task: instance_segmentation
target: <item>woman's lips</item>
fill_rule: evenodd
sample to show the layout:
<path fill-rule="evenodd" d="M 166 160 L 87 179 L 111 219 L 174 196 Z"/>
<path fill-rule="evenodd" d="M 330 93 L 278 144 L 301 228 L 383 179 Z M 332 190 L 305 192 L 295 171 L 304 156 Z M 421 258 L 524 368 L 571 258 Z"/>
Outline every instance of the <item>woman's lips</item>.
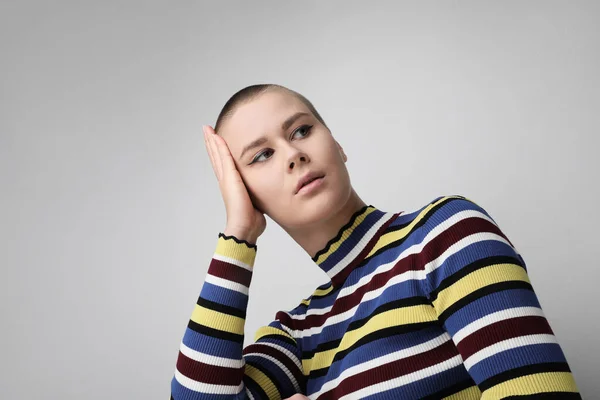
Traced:
<path fill-rule="evenodd" d="M 309 183 L 303 186 L 297 193 L 298 194 L 306 194 L 314 192 L 318 188 L 322 187 L 323 183 L 324 177 L 322 177 L 316 179 Z"/>

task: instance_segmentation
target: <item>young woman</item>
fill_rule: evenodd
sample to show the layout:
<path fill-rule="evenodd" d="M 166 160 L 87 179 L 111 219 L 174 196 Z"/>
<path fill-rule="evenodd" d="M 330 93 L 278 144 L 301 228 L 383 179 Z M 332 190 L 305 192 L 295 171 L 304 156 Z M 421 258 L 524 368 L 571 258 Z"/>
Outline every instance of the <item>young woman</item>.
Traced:
<path fill-rule="evenodd" d="M 348 157 L 312 104 L 301 94 L 278 85 L 253 85 L 237 92 L 222 109 L 214 129 L 204 126 L 205 143 L 226 208 L 227 220 L 223 231 L 218 234 L 216 248 L 202 289 L 182 341 L 171 388 L 172 400 L 221 399 L 492 399 L 512 397 L 526 398 L 581 399 L 566 358 L 543 312 L 528 277 L 525 261 L 488 213 L 479 205 L 461 195 L 440 196 L 412 211 L 387 212 L 365 203 L 354 190 L 345 164 Z M 274 320 L 257 331 L 253 343 L 243 349 L 244 325 L 258 239 L 266 227 L 265 213 L 283 228 L 330 278 L 293 309 L 277 313 Z"/>

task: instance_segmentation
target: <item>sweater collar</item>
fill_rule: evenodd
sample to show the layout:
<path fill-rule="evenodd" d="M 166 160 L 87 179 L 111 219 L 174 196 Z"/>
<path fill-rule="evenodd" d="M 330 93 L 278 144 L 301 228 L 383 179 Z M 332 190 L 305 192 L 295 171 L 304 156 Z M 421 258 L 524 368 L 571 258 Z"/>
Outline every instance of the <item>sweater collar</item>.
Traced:
<path fill-rule="evenodd" d="M 378 239 L 399 213 L 389 213 L 381 210 L 372 205 L 365 205 L 351 216 L 348 222 L 341 227 L 338 232 L 322 249 L 318 251 L 312 259 L 329 277 L 334 287 L 340 286 L 351 272 L 364 260 L 374 247 Z"/>

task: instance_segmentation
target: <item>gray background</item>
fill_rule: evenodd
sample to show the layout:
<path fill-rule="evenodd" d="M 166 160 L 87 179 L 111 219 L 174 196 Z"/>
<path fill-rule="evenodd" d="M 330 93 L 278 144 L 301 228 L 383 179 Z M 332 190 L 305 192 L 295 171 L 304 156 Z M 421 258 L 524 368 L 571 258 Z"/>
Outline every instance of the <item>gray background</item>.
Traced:
<path fill-rule="evenodd" d="M 595 1 L 315 2 L 113 2 L 14 2 L 0 4 L 0 262 L 1 268 L 0 398 L 20 399 L 152 399 L 167 399 L 180 341 L 198 295 L 220 231 L 225 225 L 225 211 L 203 142 L 201 124 L 213 124 L 223 103 L 238 89 L 254 83 L 277 82 L 303 93 L 314 103 L 346 151 L 353 185 L 366 202 L 386 211 L 415 210 L 439 195 L 462 194 L 479 203 L 493 216 L 524 257 L 536 292 L 571 366 L 582 394 L 590 399 L 598 389 L 598 224 L 598 113 L 600 109 L 600 3 Z M 326 279 L 304 251 L 269 218 L 265 234 L 259 240 L 246 329 L 246 345 L 260 325 L 270 322 L 278 309 L 290 309 Z"/>

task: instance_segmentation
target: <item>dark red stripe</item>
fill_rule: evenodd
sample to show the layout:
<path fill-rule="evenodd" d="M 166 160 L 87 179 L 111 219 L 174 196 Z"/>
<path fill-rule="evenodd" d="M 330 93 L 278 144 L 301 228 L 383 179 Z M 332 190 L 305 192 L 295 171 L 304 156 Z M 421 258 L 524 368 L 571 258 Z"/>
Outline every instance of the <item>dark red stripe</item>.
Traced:
<path fill-rule="evenodd" d="M 252 355 L 252 353 L 255 353 L 268 355 L 276 359 L 282 363 L 293 375 L 297 382 L 301 382 L 303 376 L 303 372 L 299 368 L 288 356 L 274 348 L 264 344 L 258 343 L 253 343 L 244 348 L 243 355 Z"/>
<path fill-rule="evenodd" d="M 459 354 L 452 341 L 448 340 L 447 342 L 429 351 L 405 358 L 394 361 L 365 371 L 341 381 L 339 385 L 331 390 L 320 395 L 318 400 L 336 399 L 350 393 L 352 393 L 365 387 L 390 380 L 431 366 L 440 363 L 453 357 Z M 367 363 L 364 368 L 369 368 Z"/>
<path fill-rule="evenodd" d="M 250 284 L 252 275 L 252 271 L 250 271 L 241 267 L 219 260 L 213 258 L 208 269 L 208 273 L 214 276 L 218 277 L 241 284 L 249 288 Z"/>
<path fill-rule="evenodd" d="M 538 316 L 523 316 L 500 321 L 491 324 L 479 330 L 464 338 L 457 346 L 464 360 L 480 350 L 501 341 L 508 339 L 527 335 L 538 334 L 554 334 L 548 322 L 544 317 Z"/>
<path fill-rule="evenodd" d="M 327 319 L 347 311 L 358 305 L 366 293 L 384 287 L 390 279 L 409 270 L 423 270 L 424 266 L 432 260 L 437 258 L 452 245 L 464 237 L 474 233 L 487 232 L 492 232 L 501 236 L 505 237 L 497 226 L 481 218 L 474 217 L 462 220 L 446 230 L 425 246 L 421 253 L 410 255 L 398 261 L 392 269 L 386 272 L 375 275 L 368 284 L 358 289 L 351 295 L 337 299 L 330 311 L 320 315 L 310 315 L 302 320 L 295 320 L 286 315 L 284 316 L 282 322 L 288 326 L 292 326 L 298 330 L 304 330 L 323 325 Z M 377 241 L 373 241 L 368 250 L 372 249 Z"/>
<path fill-rule="evenodd" d="M 444 231 L 427 244 L 419 254 L 419 263 L 425 265 L 432 260 L 436 259 L 442 254 L 451 246 L 462 239 L 472 234 L 490 232 L 498 235 L 507 240 L 509 239 L 503 233 L 498 226 L 484 219 L 477 217 L 469 217 L 456 223 Z"/>
<path fill-rule="evenodd" d="M 345 268 L 340 271 L 334 276 L 332 280 L 332 284 L 334 287 L 338 287 L 343 284 L 343 283 L 358 264 L 363 261 L 375 245 L 380 237 L 387 228 L 397 217 L 400 213 L 394 213 L 377 231 L 369 241 L 365 247 Z"/>
<path fill-rule="evenodd" d="M 179 351 L 179 354 L 176 365 L 178 371 L 185 376 L 193 380 L 209 384 L 226 385 L 239 385 L 242 381 L 244 373 L 244 367 L 240 368 L 230 368 L 206 364 L 192 359 L 191 359 Z"/>

